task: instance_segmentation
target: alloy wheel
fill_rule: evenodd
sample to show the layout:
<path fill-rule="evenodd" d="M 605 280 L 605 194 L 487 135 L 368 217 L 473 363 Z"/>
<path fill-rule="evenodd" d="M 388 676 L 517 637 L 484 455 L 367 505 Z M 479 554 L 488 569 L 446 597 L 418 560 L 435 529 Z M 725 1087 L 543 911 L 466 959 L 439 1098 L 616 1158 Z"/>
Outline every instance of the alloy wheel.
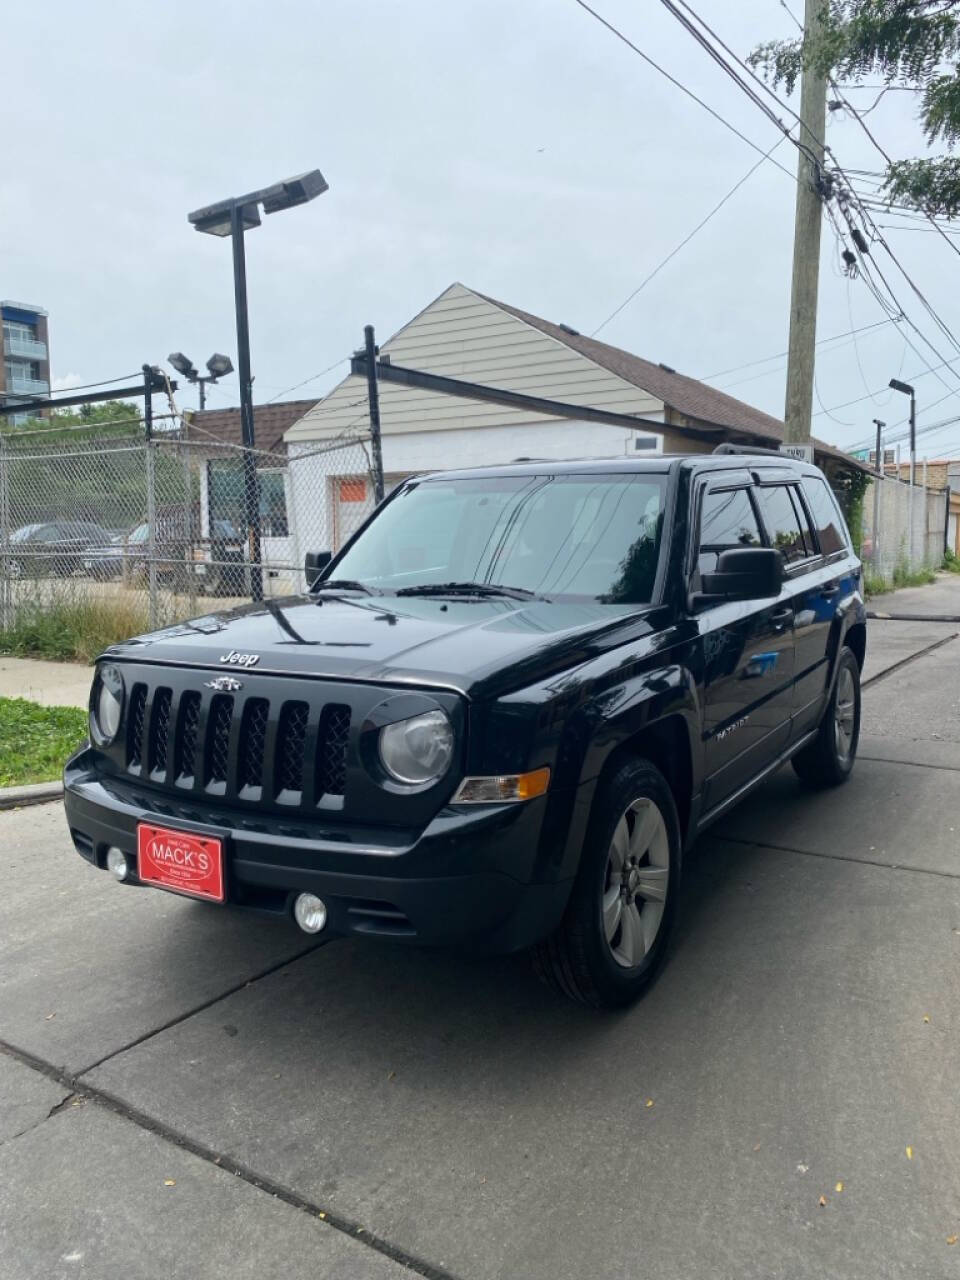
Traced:
<path fill-rule="evenodd" d="M 667 897 L 670 867 L 670 848 L 666 822 L 656 802 L 646 796 L 632 802 L 622 815 L 614 830 L 609 848 L 605 872 L 602 903 L 603 929 L 607 946 L 618 965 L 626 969 L 636 968 L 651 949 L 659 932 Z"/>
<path fill-rule="evenodd" d="M 849 760 L 855 726 L 856 710 L 856 694 L 853 676 L 848 666 L 842 666 L 838 676 L 835 704 L 835 738 L 837 755 L 844 764 Z"/>

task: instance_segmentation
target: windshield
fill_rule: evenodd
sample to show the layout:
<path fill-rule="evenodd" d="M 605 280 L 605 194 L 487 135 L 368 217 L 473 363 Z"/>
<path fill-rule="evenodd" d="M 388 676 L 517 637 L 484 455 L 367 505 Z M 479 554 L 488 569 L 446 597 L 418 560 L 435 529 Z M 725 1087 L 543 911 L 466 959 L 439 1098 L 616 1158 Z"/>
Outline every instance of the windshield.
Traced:
<path fill-rule="evenodd" d="M 39 524 L 33 524 L 19 528 L 11 534 L 10 541 L 15 543 L 28 540 L 46 526 Z"/>
<path fill-rule="evenodd" d="M 408 485 L 383 510 L 330 572 L 331 580 L 352 580 L 385 593 L 447 583 L 476 583 L 511 588 L 553 598 L 589 598 L 612 603 L 647 603 L 651 600 L 660 547 L 665 476 L 635 473 L 433 479 Z"/>

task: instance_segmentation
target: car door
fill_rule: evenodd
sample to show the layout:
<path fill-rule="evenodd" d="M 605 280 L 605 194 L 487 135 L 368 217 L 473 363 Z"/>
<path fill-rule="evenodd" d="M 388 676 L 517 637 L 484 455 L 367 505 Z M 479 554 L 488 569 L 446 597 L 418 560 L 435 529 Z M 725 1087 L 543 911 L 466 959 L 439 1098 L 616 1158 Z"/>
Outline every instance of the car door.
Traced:
<path fill-rule="evenodd" d="M 806 732 L 811 721 L 815 722 L 825 689 L 827 674 L 826 652 L 832 608 L 831 597 L 838 590 L 821 581 L 822 560 L 795 478 L 780 472 L 765 475 L 761 472 L 755 494 L 767 544 L 778 548 L 784 556 L 784 591 L 794 612 L 794 635 L 795 651 L 794 684 L 791 696 L 792 740 Z"/>
<path fill-rule="evenodd" d="M 791 490 L 806 538 L 816 546 L 817 555 L 797 578 L 795 633 L 797 649 L 797 664 L 793 708 L 795 738 L 804 736 L 818 724 L 828 689 L 833 628 L 838 616 L 838 605 L 856 584 L 850 579 L 852 554 L 845 525 L 834 497 L 823 477 L 806 474 L 798 486 Z"/>
<path fill-rule="evenodd" d="M 703 657 L 703 749 L 706 810 L 716 808 L 745 785 L 785 748 L 789 737 L 794 666 L 793 609 L 783 592 L 780 597 L 766 601 L 725 601 L 700 608 L 696 614 Z M 763 531 L 758 519 L 749 472 L 716 475 L 701 484 L 691 590 L 698 591 L 700 574 L 714 571 L 720 551 L 763 543 Z"/>

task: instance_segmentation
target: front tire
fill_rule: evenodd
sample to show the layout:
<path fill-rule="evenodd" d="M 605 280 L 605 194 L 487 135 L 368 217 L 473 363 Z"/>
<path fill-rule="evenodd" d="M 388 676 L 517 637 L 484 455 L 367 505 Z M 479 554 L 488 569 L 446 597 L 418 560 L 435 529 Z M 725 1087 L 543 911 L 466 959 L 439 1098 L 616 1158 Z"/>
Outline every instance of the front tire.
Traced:
<path fill-rule="evenodd" d="M 664 958 L 678 898 L 680 875 L 680 830 L 674 797 L 663 775 L 648 760 L 628 760 L 602 784 L 589 825 L 577 876 L 565 916 L 558 929 L 533 950 L 534 967 L 541 978 L 568 998 L 595 1007 L 615 1008 L 630 1004 L 650 986 Z"/>
<path fill-rule="evenodd" d="M 800 779 L 807 785 L 820 788 L 837 786 L 847 781 L 853 769 L 859 738 L 861 714 L 860 668 L 856 658 L 849 646 L 840 651 L 836 677 L 817 735 L 810 744 L 792 758 L 793 768 Z"/>

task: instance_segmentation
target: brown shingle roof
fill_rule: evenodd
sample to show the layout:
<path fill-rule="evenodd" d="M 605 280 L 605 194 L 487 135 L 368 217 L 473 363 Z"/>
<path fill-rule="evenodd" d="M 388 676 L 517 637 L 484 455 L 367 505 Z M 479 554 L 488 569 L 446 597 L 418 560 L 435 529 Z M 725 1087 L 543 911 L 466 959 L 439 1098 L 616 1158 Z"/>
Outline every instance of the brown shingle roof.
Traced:
<path fill-rule="evenodd" d="M 285 454 L 283 436 L 288 429 L 318 403 L 318 398 L 285 401 L 254 406 L 256 449 Z M 231 408 L 186 413 L 188 438 L 198 445 L 219 443 L 243 445 L 240 408 Z"/>
<path fill-rule="evenodd" d="M 781 421 L 700 381 L 644 359 L 624 350 L 582 335 L 485 295 L 480 295 L 489 302 L 583 355 L 595 363 L 652 395 L 680 414 L 699 422 L 725 428 L 770 447 L 775 447 L 783 441 L 784 425 Z M 838 449 L 813 438 L 817 451 L 849 463 L 858 470 L 864 466 Z"/>

